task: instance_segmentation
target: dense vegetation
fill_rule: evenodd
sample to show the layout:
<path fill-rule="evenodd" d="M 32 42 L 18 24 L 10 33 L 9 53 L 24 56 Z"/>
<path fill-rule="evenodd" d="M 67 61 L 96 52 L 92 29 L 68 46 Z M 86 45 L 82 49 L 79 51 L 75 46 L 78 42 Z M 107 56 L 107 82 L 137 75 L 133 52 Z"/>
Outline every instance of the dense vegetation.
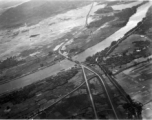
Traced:
<path fill-rule="evenodd" d="M 3 61 L 0 61 L 0 71 L 4 71 L 2 70 L 7 69 L 18 65 L 26 61 L 22 60 L 17 60 L 15 56 L 11 57 L 10 57 Z"/>
<path fill-rule="evenodd" d="M 117 24 L 113 24 L 112 27 L 122 27 L 126 25 L 130 17 L 135 13 L 136 13 L 138 7 L 146 3 L 147 2 L 144 2 L 140 4 L 131 8 L 123 9 L 122 11 L 116 12 L 114 15 L 110 16 L 103 16 L 101 19 L 94 21 L 91 22 L 88 27 L 90 28 L 94 27 L 98 27 L 101 26 L 107 22 L 114 20 L 114 18 L 119 18 L 118 22 L 119 21 Z M 97 11 L 96 12 L 96 13 L 101 14 L 104 12 L 105 14 L 105 12 L 107 13 L 111 12 L 112 14 L 113 10 L 111 7 L 105 7 L 107 8 L 100 9 Z"/>
<path fill-rule="evenodd" d="M 106 48 L 100 52 L 97 52 L 95 55 L 87 57 L 86 60 L 87 63 L 94 64 L 97 62 L 95 61 L 98 56 L 98 60 L 100 61 L 104 60 L 102 59 L 107 55 L 105 54 L 109 51 L 109 47 L 110 48 L 115 45 L 116 45 L 117 42 L 115 41 L 113 41 L 110 46 Z"/>
<path fill-rule="evenodd" d="M 41 81 L 32 84 L 23 88 L 24 89 L 17 90 L 4 95 L 0 96 L 0 105 L 4 104 L 5 103 L 10 102 L 14 104 L 18 104 L 23 102 L 28 99 L 30 99 L 30 98 L 35 96 L 36 93 L 45 89 L 46 89 L 48 85 L 48 89 L 50 90 L 53 90 L 58 87 L 64 85 L 62 84 L 66 84 L 68 81 L 70 79 L 78 73 L 78 69 L 76 68 L 71 68 L 70 70 L 64 71 L 63 71 L 59 73 L 55 76 L 51 76 L 51 77 L 45 79 L 44 82 L 45 80 L 48 84 L 45 85 L 47 86 L 43 86 L 43 84 L 41 84 Z M 35 92 L 32 92 L 33 91 Z"/>
<path fill-rule="evenodd" d="M 138 7 L 146 3 L 146 1 L 138 5 L 131 8 L 128 8 L 121 11 L 123 12 L 119 12 L 114 15 L 119 18 L 120 21 L 125 21 L 120 24 L 117 24 L 113 26 L 120 27 L 122 27 L 126 25 L 129 19 L 132 15 L 136 13 Z"/>
<path fill-rule="evenodd" d="M 152 54 L 151 50 L 150 52 L 149 50 L 149 47 L 151 47 L 151 45 L 150 41 L 136 41 L 131 44 L 134 44 L 134 50 L 132 47 L 132 50 L 129 50 L 129 49 L 122 52 L 122 53 L 110 56 L 110 57 L 105 60 L 104 59 L 104 63 L 108 66 L 113 67 L 115 67 L 127 64 L 128 63 L 135 59 L 142 57 L 147 57 Z M 105 55 L 111 46 L 116 44 L 116 42 L 114 41 L 109 48 L 107 48 L 102 51 L 97 53 L 91 57 L 91 56 L 87 58 L 86 57 L 86 62 L 91 63 L 89 64 L 94 64 L 97 62 L 95 61 L 98 56 L 98 61 L 100 61 L 102 63 L 105 56 Z"/>
<path fill-rule="evenodd" d="M 149 51 L 148 47 L 151 47 L 151 43 L 148 41 L 137 41 L 133 42 L 135 49 L 132 51 L 133 52 L 127 55 L 126 53 L 129 51 L 125 51 L 120 55 L 111 56 L 108 60 L 107 58 L 106 61 L 104 61 L 106 64 L 111 66 L 113 64 L 115 66 L 120 66 L 129 62 L 133 60 L 134 59 L 141 57 L 146 57 L 150 55 L 151 53 L 151 51 Z M 118 41 L 119 42 L 113 41 L 110 46 L 92 56 L 88 56 L 90 57 L 86 58 L 86 62 L 93 64 L 97 61 L 94 60 L 98 57 L 100 62 L 102 62 L 105 56 L 106 58 L 107 54 L 108 52 L 109 54 L 113 51 L 117 46 L 118 48 L 118 42 L 121 43 L 124 40 L 130 35 L 136 33 L 138 33 L 143 34 L 141 33 L 144 32 L 146 32 L 147 29 L 151 29 L 148 26 L 149 23 L 151 26 L 151 17 L 152 15 L 150 14 L 152 10 L 152 7 L 151 7 L 147 14 L 147 16 L 134 28 L 126 33 L 123 38 L 119 39 Z M 135 9 L 141 5 L 141 4 L 145 4 L 145 2 L 144 2 L 139 5 L 132 8 L 134 9 L 132 9 L 128 10 L 133 12 L 131 12 L 132 14 L 137 10 Z M 120 19 L 124 20 L 123 19 L 126 17 L 123 17 L 123 13 L 122 15 L 120 11 L 120 13 L 116 14 L 120 16 L 119 20 Z M 129 15 L 126 9 L 125 8 L 124 13 L 126 13 L 126 16 L 130 16 Z M 135 50 L 139 50 L 138 52 Z M 143 31 L 141 32 L 139 32 L 139 31 Z M 143 30 L 142 29 L 143 27 Z M 109 51 L 110 49 L 110 52 Z"/>
<path fill-rule="evenodd" d="M 94 13 L 99 14 L 103 14 L 101 13 L 105 14 L 108 13 L 113 12 L 113 8 L 109 6 L 106 7 L 102 9 L 99 9 Z"/>
<path fill-rule="evenodd" d="M 138 23 L 139 26 L 140 24 L 140 26 L 136 31 L 136 33 L 144 35 L 146 35 L 150 38 L 152 39 L 152 7 L 150 7 L 148 13 L 147 11 L 147 15 L 146 18 L 142 19 L 145 21 L 143 22 Z"/>
<path fill-rule="evenodd" d="M 107 22 L 108 22 L 114 19 L 116 17 L 112 16 L 105 16 L 101 19 L 97 20 L 91 22 L 88 26 L 88 28 L 99 27 L 106 23 Z"/>

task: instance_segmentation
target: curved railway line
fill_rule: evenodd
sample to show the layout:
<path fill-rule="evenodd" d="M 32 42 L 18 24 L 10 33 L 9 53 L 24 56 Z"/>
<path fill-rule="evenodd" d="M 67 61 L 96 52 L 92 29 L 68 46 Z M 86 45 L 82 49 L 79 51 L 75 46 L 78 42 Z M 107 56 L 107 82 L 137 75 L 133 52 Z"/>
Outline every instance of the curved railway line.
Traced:
<path fill-rule="evenodd" d="M 90 81 L 95 78 L 97 78 L 98 81 L 101 86 L 102 86 L 103 90 L 103 94 L 105 95 L 108 105 L 109 110 L 112 111 L 113 115 L 113 118 L 110 119 L 141 119 L 141 115 L 142 107 L 143 105 L 132 100 L 130 97 L 117 82 L 115 79 L 113 74 L 110 73 L 112 72 L 108 70 L 104 64 L 100 64 L 98 60 L 99 59 L 96 59 L 96 63 L 95 65 L 99 66 L 99 67 L 103 73 L 102 75 L 99 71 L 98 71 L 92 67 L 89 66 L 84 63 L 82 63 L 78 61 L 73 60 L 72 57 L 68 56 L 63 53 L 67 53 L 61 49 L 64 47 L 65 47 L 68 41 L 67 41 L 58 49 L 58 53 L 68 60 L 75 63 L 77 65 L 82 69 L 82 73 L 84 81 L 77 87 L 76 88 L 65 95 L 61 97 L 53 103 L 42 109 L 40 109 L 35 113 L 30 116 L 27 117 L 30 118 L 34 118 L 49 108 L 53 107 L 57 104 L 61 102 L 62 100 L 66 98 L 72 94 L 84 85 L 86 85 L 87 94 L 88 94 L 92 108 L 93 114 L 95 119 L 101 119 L 99 113 L 98 109 L 97 111 L 96 101 L 94 100 L 94 96 L 91 89 L 91 85 Z M 116 98 L 119 98 L 120 96 L 126 101 L 122 105 L 124 109 L 123 114 L 125 114 L 125 116 L 122 116 L 122 111 L 118 110 L 118 106 L 121 104 L 115 103 L 117 102 L 113 100 Z M 91 11 L 93 7 L 94 3 L 93 3 L 86 17 L 86 22 L 84 27 L 87 27 L 88 25 L 88 18 Z M 105 55 L 105 57 L 109 54 L 114 47 L 121 42 L 124 38 L 121 38 L 117 43 L 116 45 L 111 47 Z M 119 94 L 118 96 L 115 96 L 114 91 L 112 91 L 111 87 L 107 81 L 107 79 L 109 80 L 111 84 Z M 88 71 L 92 73 L 93 75 L 94 76 L 88 77 L 86 71 Z M 136 28 L 127 35 L 123 37 L 127 37 L 135 31 L 139 26 Z M 150 101 L 144 104 L 144 105 L 150 102 Z"/>
<path fill-rule="evenodd" d="M 98 63 L 98 59 L 96 59 L 96 63 L 104 74 L 109 80 L 119 93 L 126 101 L 127 102 L 123 105 L 128 107 L 125 108 L 125 111 L 127 115 L 126 117 L 120 115 L 120 111 L 117 110 L 117 105 L 113 99 L 115 99 L 115 97 L 112 93 L 112 91 L 105 78 L 102 74 L 93 68 L 82 63 L 78 61 L 73 60 L 71 56 L 65 55 L 66 52 L 60 50 L 64 47 L 64 49 L 68 41 L 67 41 L 58 49 L 58 53 L 68 60 L 78 65 L 82 70 L 84 81 L 77 87 L 73 90 L 57 100 L 57 101 L 43 109 L 42 109 L 30 117 L 31 118 L 33 118 L 42 113 L 48 108 L 50 108 L 52 107 L 70 95 L 79 89 L 81 86 L 86 85 L 88 93 L 93 111 L 94 117 L 96 119 L 100 119 L 100 117 L 98 115 L 99 112 L 97 110 L 96 103 L 95 103 L 93 94 L 92 94 L 89 81 L 94 78 L 97 78 L 102 87 L 104 92 L 102 93 L 106 96 L 108 105 L 109 105 L 109 109 L 113 112 L 114 118 L 111 119 L 123 119 L 121 118 L 130 119 L 141 119 L 142 104 L 140 103 L 134 102 L 130 97 L 116 81 L 114 77 L 110 72 L 105 66 Z M 88 25 L 88 18 L 91 11 L 93 7 L 93 3 L 86 17 L 86 21 L 85 26 L 86 28 Z M 92 77 L 88 78 L 87 79 L 86 70 L 94 74 Z M 105 54 L 105 58 L 109 52 L 116 46 L 112 46 L 112 48 L 109 48 L 108 52 Z M 133 32 L 135 31 L 133 30 L 132 32 L 127 35 L 128 36 Z M 116 43 L 119 44 L 120 40 Z"/>

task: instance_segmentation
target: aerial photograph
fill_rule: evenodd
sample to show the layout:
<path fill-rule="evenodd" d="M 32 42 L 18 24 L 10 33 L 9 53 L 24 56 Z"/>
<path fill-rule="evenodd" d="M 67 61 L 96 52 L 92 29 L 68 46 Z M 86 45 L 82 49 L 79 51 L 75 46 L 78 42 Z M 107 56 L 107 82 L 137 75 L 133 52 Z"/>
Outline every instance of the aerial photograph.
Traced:
<path fill-rule="evenodd" d="M 125 119 L 152 120 L 152 0 L 0 0 L 0 119 L 88 119 Z"/>

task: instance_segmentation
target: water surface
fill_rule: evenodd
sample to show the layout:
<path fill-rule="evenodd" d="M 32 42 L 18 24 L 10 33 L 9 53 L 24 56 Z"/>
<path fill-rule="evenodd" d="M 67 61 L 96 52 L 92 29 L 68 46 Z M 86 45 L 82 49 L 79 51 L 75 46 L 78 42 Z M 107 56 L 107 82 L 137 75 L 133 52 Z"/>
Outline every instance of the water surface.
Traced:
<path fill-rule="evenodd" d="M 136 13 L 132 16 L 130 17 L 129 21 L 126 26 L 117 31 L 109 37 L 107 38 L 103 41 L 94 46 L 87 49 L 87 50 L 80 54 L 74 57 L 75 60 L 84 61 L 86 58 L 87 57 L 92 55 L 104 49 L 110 45 L 112 41 L 115 41 L 124 36 L 125 32 L 126 33 L 137 25 L 137 23 L 141 21 L 146 15 L 146 13 L 148 9 L 151 5 L 152 4 L 147 3 L 138 8 Z M 23 87 L 32 83 L 46 78 L 52 75 L 57 73 L 58 72 L 63 69 L 68 69 L 74 65 L 73 63 L 67 60 L 64 60 L 54 65 L 44 69 L 36 72 L 32 74 L 26 76 L 15 80 L 5 84 L 0 85 L 0 94 L 4 93 L 8 91 L 9 91 Z"/>

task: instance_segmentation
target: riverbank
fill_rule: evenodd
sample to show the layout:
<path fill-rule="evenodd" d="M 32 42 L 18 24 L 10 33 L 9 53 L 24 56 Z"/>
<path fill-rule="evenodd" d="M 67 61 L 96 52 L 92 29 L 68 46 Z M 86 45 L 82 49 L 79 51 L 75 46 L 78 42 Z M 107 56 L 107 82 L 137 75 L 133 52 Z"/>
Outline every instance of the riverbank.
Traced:
<path fill-rule="evenodd" d="M 19 116 L 23 116 L 21 118 L 25 118 L 23 117 L 25 113 L 24 113 L 23 109 L 24 107 L 24 110 L 27 109 L 29 114 L 34 113 L 34 111 L 36 111 L 40 109 L 44 103 L 43 101 L 45 100 L 45 103 L 49 103 L 52 102 L 48 100 L 57 99 L 61 95 L 73 89 L 74 89 L 74 82 L 68 83 L 70 79 L 74 77 L 78 72 L 78 69 L 76 68 L 71 68 L 71 69 L 67 71 L 63 71 L 59 73 L 56 76 L 52 76 L 42 81 L 37 82 L 25 87 L 20 89 L 1 96 L 0 97 L 0 106 L 1 104 L 0 113 L 0 118 L 20 118 Z M 8 113 L 10 114 L 6 114 L 4 110 L 7 105 L 9 106 L 9 104 L 13 104 L 13 107 L 11 108 L 11 112 Z M 58 88 L 62 87 L 62 89 L 60 89 Z M 19 109 L 14 109 L 17 107 Z M 22 111 L 23 111 L 22 114 L 21 111 Z M 20 111 L 20 114 L 17 113 L 19 113 Z"/>
<path fill-rule="evenodd" d="M 113 10 L 110 12 L 114 14 L 110 16 L 108 16 L 108 14 L 102 17 L 98 20 L 96 20 L 92 22 L 89 24 L 89 28 L 83 31 L 82 32 L 82 33 L 75 38 L 74 38 L 72 43 L 69 45 L 66 48 L 70 55 L 73 56 L 77 55 L 89 48 L 102 41 L 106 38 L 111 35 L 116 31 L 120 29 L 125 26 L 128 21 L 130 16 L 131 16 L 135 13 L 137 8 L 142 5 L 146 3 L 144 2 L 132 8 L 128 8 L 121 11 L 117 11 L 115 14 L 115 10 Z M 27 75 L 29 75 L 44 69 L 53 65 L 56 63 L 58 63 L 58 59 L 60 59 L 60 55 L 57 54 L 53 52 L 51 53 L 54 55 L 41 57 L 36 57 L 35 59 L 30 61 L 26 61 L 25 64 L 14 68 L 15 69 L 10 69 L 4 72 L 0 77 L 0 84 L 4 84 L 11 81 L 18 79 Z M 69 33 L 62 37 L 62 39 L 66 39 L 69 37 L 70 39 L 73 35 L 71 34 L 77 31 L 77 29 L 74 29 Z M 27 51 L 25 51 L 20 54 L 20 56 L 25 57 L 25 55 L 31 52 L 31 50 Z M 121 15 L 126 14 L 127 14 L 125 17 Z M 53 61 L 53 57 L 57 57 L 54 59 Z M 91 33 L 89 32 L 94 31 Z M 62 57 L 61 60 L 63 60 Z M 42 68 L 41 66 L 42 64 Z"/>
<path fill-rule="evenodd" d="M 129 19 L 132 15 L 136 13 L 138 7 L 142 6 L 142 5 L 147 3 L 148 2 L 144 2 L 131 8 L 127 8 L 119 11 L 120 10 L 114 10 L 111 6 L 111 11 L 107 13 L 103 13 L 105 14 L 96 11 L 97 12 L 96 15 L 100 17 L 98 19 L 91 22 L 89 24 L 87 27 L 87 29 L 83 31 L 82 32 L 79 36 L 71 40 L 71 44 L 70 44 L 66 46 L 66 50 L 69 51 L 69 55 L 73 56 L 76 55 L 77 55 L 89 48 L 103 41 L 108 37 L 113 34 L 117 31 L 119 30 L 126 25 L 129 20 Z M 106 10 L 108 8 L 106 7 L 104 8 L 102 8 L 102 10 Z M 125 17 L 124 15 L 125 13 Z"/>
<path fill-rule="evenodd" d="M 33 79 L 32 79 L 33 77 L 29 75 L 31 77 L 27 77 L 27 79 L 21 79 L 25 81 L 24 82 L 19 84 L 26 84 L 27 86 L 20 89 L 16 90 L 16 87 L 14 90 L 16 91 L 13 91 L 5 95 L 0 97 L 0 102 L 2 105 L 0 111 L 2 118 L 25 118 L 38 110 L 43 110 L 46 106 L 50 105 L 60 98 L 62 96 L 75 88 L 75 86 L 80 85 L 78 84 L 82 83 L 83 78 L 79 76 L 81 76 L 82 75 L 78 69 L 76 68 L 70 69 L 66 71 L 61 72 L 55 76 L 50 77 L 52 73 L 51 72 L 48 68 L 39 71 L 47 72 L 47 74 L 49 74 L 42 80 L 42 79 L 44 74 L 37 73 L 37 74 L 33 73 L 33 75 L 39 75 Z M 132 79 L 128 80 L 128 76 L 123 75 L 125 76 L 119 76 L 119 81 L 124 88 L 129 91 L 128 88 L 132 88 L 132 91 L 127 93 L 131 93 L 133 98 L 134 96 L 134 91 L 135 85 L 137 86 L 139 85 L 137 84 L 133 84 L 131 83 L 135 83 Z M 109 67 L 113 62 L 116 66 L 116 64 L 125 59 L 131 57 L 128 55 L 124 55 L 127 57 L 121 57 L 122 59 L 119 58 L 120 54 L 114 59 L 113 57 L 112 59 L 108 61 L 107 66 Z M 140 41 L 137 41 L 133 44 L 137 47 L 141 49 L 148 48 L 149 46 L 147 44 L 147 40 L 142 40 L 144 41 L 141 47 Z M 61 67 L 62 65 L 62 69 L 65 68 L 67 69 L 75 65 L 68 61 L 64 61 L 59 63 Z M 145 52 L 136 52 L 138 51 L 131 53 L 133 54 L 132 56 L 141 56 L 145 55 Z M 76 92 L 75 95 L 79 94 L 79 92 L 85 95 L 86 91 L 83 87 L 82 91 Z M 41 80 L 43 81 L 39 81 L 30 85 L 27 83 L 32 80 L 36 80 L 34 81 Z M 10 107 L 10 112 L 6 112 L 6 108 Z M 60 70 L 54 67 L 53 70 L 54 71 Z M 10 83 L 10 86 L 14 89 L 13 84 Z M 59 116 L 62 114 L 56 113 L 55 114 L 55 115 Z M 45 113 L 40 117 L 44 117 L 46 115 Z M 50 113 L 50 109 L 45 112 Z M 131 61 L 127 59 L 125 62 Z M 124 39 L 121 43 L 125 42 L 125 40 Z M 150 79 L 148 77 L 145 81 Z M 100 53 L 96 54 L 100 56 Z M 102 58 L 103 53 L 100 57 Z M 104 50 L 110 50 L 108 49 L 104 48 L 106 49 Z M 145 87 L 143 86 L 138 86 L 140 87 Z M 67 63 L 65 65 L 64 62 L 65 62 Z M 74 110 L 72 106 L 72 110 Z M 61 113 L 63 113 L 63 109 Z M 140 89 L 135 89 L 137 90 L 141 89 L 139 88 Z M 60 110 L 60 106 L 59 109 L 57 110 Z M 83 53 L 80 54 L 83 55 Z M 92 53 L 89 54 L 92 55 Z M 112 62 L 110 61 L 113 60 Z M 121 79 L 124 78 L 123 80 Z M 2 86 L 5 87 L 7 86 Z M 78 98 L 79 99 L 82 97 Z"/>
<path fill-rule="evenodd" d="M 60 63 L 47 68 L 39 71 L 35 73 L 31 74 L 20 79 L 14 80 L 16 81 L 10 81 L 12 82 L 1 85 L 0 90 L 1 94 L 2 93 L 14 90 L 28 85 L 39 80 L 40 80 L 44 79 L 56 73 L 60 70 L 65 69 L 67 69 L 75 65 L 67 60 L 63 60 L 65 61 L 61 61 Z M 130 22 L 135 21 L 136 16 L 137 18 L 137 24 L 140 20 L 141 22 L 142 17 L 144 17 L 146 12 L 148 9 L 150 5 L 149 4 L 145 4 L 138 8 L 137 13 L 130 18 L 128 23 L 127 26 L 123 27 L 122 30 L 118 30 L 118 31 L 108 38 L 97 45 L 94 46 L 73 58 L 81 61 L 85 60 L 85 58 L 99 51 L 100 51 L 107 46 L 109 46 L 110 43 L 111 45 L 112 40 L 114 41 L 116 39 L 122 36 L 123 36 L 123 33 L 126 33 L 128 29 L 129 30 L 135 26 L 137 25 L 135 24 L 130 25 Z M 140 19 L 137 17 L 140 16 Z M 121 31 L 122 34 L 120 34 L 120 31 Z M 115 39 L 113 39 L 114 37 Z"/>

